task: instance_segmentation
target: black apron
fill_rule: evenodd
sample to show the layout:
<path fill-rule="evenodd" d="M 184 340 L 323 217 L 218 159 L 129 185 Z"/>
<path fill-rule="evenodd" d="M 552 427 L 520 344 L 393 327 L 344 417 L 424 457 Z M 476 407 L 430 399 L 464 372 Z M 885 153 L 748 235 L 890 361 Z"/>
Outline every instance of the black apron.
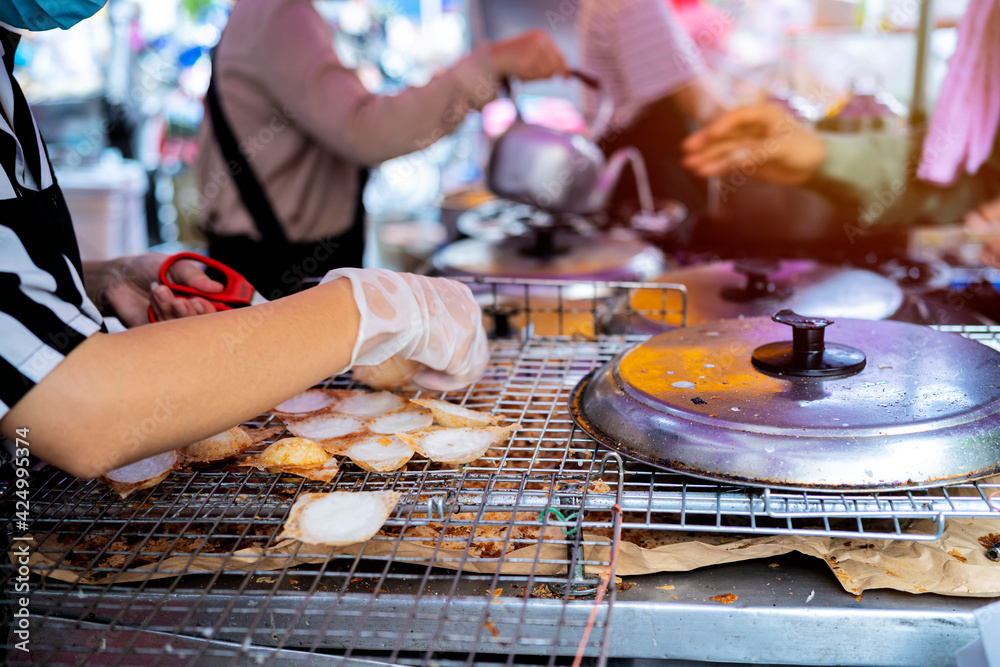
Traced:
<path fill-rule="evenodd" d="M 239 192 L 242 201 L 261 236 L 259 241 L 245 235 L 223 236 L 207 231 L 209 256 L 235 269 L 250 281 L 262 295 L 271 300 L 303 289 L 303 278 L 322 276 L 332 269 L 344 267 L 361 267 L 365 244 L 363 194 L 369 171 L 363 168 L 358 170 L 358 187 L 351 226 L 342 234 L 312 242 L 298 243 L 288 239 L 261 184 L 238 144 L 221 106 L 214 71 L 205 97 L 217 143 L 221 151 L 224 163 Z"/>
<path fill-rule="evenodd" d="M 621 148 L 632 146 L 638 149 L 643 156 L 650 183 L 652 194 L 655 200 L 671 199 L 682 202 L 691 213 L 698 213 L 705 208 L 707 201 L 707 183 L 681 166 L 682 153 L 680 145 L 689 133 L 689 121 L 676 104 L 670 98 L 662 98 L 645 106 L 629 126 L 619 133 L 608 132 L 599 144 L 607 156 Z M 623 174 L 612 195 L 609 210 L 614 213 L 624 210 L 629 213 L 638 209 L 637 203 L 638 197 L 635 178 Z"/>
<path fill-rule="evenodd" d="M 68 258 L 82 279 L 83 273 L 79 248 L 68 208 L 58 184 L 55 183 L 42 191 L 30 191 L 20 190 L 21 196 L 0 201 L 0 225 L 13 229 L 30 254 L 36 250 L 45 249 L 46 254 L 60 253 Z"/>

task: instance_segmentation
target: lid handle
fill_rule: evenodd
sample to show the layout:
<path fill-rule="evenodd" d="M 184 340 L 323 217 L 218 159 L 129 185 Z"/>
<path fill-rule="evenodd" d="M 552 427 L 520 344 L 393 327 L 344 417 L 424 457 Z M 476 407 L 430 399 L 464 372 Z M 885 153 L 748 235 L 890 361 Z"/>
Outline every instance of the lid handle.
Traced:
<path fill-rule="evenodd" d="M 744 274 L 747 278 L 745 285 L 740 287 L 724 287 L 720 295 L 727 300 L 738 302 L 746 302 L 764 298 L 779 299 L 784 299 L 791 295 L 792 290 L 789 286 L 779 287 L 768 279 L 770 275 L 777 272 L 782 266 L 779 260 L 771 258 L 749 258 L 734 262 L 733 271 Z"/>
<path fill-rule="evenodd" d="M 825 344 L 825 328 L 835 323 L 831 319 L 819 317 L 807 317 L 786 309 L 772 315 L 772 321 L 791 326 L 793 330 L 793 339 L 790 346 L 788 341 L 770 343 L 756 348 L 752 354 L 751 362 L 757 370 L 770 375 L 805 377 L 835 378 L 853 374 L 863 369 L 866 363 L 866 356 L 861 350 L 848 346 L 835 343 Z"/>
<path fill-rule="evenodd" d="M 835 322 L 828 318 L 802 316 L 789 309 L 784 309 L 773 315 L 772 320 L 779 323 L 788 325 L 793 328 L 793 352 L 797 355 L 805 355 L 822 354 L 825 349 L 824 339 L 826 327 Z"/>

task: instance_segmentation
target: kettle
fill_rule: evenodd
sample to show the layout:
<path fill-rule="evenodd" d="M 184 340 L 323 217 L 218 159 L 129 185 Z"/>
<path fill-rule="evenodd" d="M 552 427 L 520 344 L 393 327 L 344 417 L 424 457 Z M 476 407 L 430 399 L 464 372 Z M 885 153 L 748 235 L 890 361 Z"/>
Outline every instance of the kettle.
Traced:
<path fill-rule="evenodd" d="M 489 159 L 487 174 L 487 186 L 492 193 L 504 198 L 529 205 L 553 214 L 589 215 L 604 209 L 625 165 L 631 165 L 637 181 L 641 208 L 645 212 L 653 212 L 653 201 L 644 162 L 638 149 L 631 147 L 619 149 L 607 159 L 595 142 L 604 133 L 611 116 L 611 98 L 594 77 L 575 70 L 572 75 L 601 92 L 601 105 L 593 126 L 585 136 L 525 122 L 517 109 L 514 123 L 495 141 Z"/>

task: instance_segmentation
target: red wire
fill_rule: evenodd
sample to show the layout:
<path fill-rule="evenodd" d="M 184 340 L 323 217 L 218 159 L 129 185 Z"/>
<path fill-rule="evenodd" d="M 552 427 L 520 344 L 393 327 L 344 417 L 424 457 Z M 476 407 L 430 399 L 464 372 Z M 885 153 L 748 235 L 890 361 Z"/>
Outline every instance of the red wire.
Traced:
<path fill-rule="evenodd" d="M 1000 511 L 1000 506 L 994 505 L 993 502 L 993 498 L 1000 496 L 1000 489 L 990 494 L 987 499 L 989 505 L 995 510 Z"/>
<path fill-rule="evenodd" d="M 590 633 L 595 623 L 600 604 L 607 589 L 614 572 L 621 542 L 621 522 L 617 521 L 613 535 L 614 547 L 609 565 L 600 575 L 600 581 L 593 606 L 587 623 L 584 629 L 582 638 L 578 647 L 572 667 L 580 667 L 581 662 L 586 648 Z M 616 503 L 612 508 L 621 518 L 622 508 Z"/>

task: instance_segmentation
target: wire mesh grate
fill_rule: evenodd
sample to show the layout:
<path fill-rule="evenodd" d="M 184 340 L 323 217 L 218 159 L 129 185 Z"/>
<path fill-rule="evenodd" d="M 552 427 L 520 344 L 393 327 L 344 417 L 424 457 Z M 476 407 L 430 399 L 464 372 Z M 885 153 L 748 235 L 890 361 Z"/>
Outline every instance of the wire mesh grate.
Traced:
<path fill-rule="evenodd" d="M 503 317 L 522 318 L 509 337 L 492 340 L 490 367 L 474 387 L 441 397 L 521 424 L 508 446 L 458 468 L 417 461 L 394 473 L 376 474 L 345 465 L 330 485 L 226 465 L 173 472 L 161 485 L 123 499 L 97 481 L 78 481 L 48 467 L 31 474 L 31 543 L 22 542 L 8 511 L 3 533 L 13 536 L 2 575 L 5 615 L 17 612 L 18 548 L 30 545 L 31 662 L 43 664 L 282 664 L 306 660 L 319 664 L 570 664 L 579 650 L 590 663 L 603 663 L 616 591 L 613 580 L 602 602 L 593 597 L 619 540 L 647 545 L 675 533 L 800 534 L 915 540 L 937 539 L 948 517 L 1000 517 L 990 498 L 1000 485 L 970 482 L 934 490 L 871 494 L 798 493 L 712 484 L 627 462 L 602 449 L 575 427 L 568 410 L 569 393 L 582 378 L 647 334 L 631 334 L 631 325 L 682 321 L 687 297 L 679 290 L 652 312 L 630 311 L 630 291 L 652 285 L 616 282 L 599 298 L 570 299 L 560 292 L 570 286 L 550 282 L 527 286 L 500 281 L 484 285 L 486 310 L 503 303 Z M 403 498 L 381 531 L 367 543 L 323 551 L 278 537 L 293 500 L 302 492 L 321 490 L 397 490 Z M 1000 328 L 958 332 L 991 344 L 1000 340 Z M 934 530 L 914 533 L 910 519 L 933 519 Z M 264 415 L 247 425 L 262 429 L 279 423 Z M 346 389 L 352 381 L 347 376 L 331 379 L 325 386 Z M 8 661 L 25 660 L 11 640 L 7 643 Z M 14 503 L 14 484 L 3 481 L 5 504 Z M 546 290 L 529 306 L 529 286 Z M 510 289 L 525 291 L 519 305 L 512 305 Z M 546 320 L 555 302 L 561 321 Z M 265 444 L 284 435 L 276 430 Z"/>

